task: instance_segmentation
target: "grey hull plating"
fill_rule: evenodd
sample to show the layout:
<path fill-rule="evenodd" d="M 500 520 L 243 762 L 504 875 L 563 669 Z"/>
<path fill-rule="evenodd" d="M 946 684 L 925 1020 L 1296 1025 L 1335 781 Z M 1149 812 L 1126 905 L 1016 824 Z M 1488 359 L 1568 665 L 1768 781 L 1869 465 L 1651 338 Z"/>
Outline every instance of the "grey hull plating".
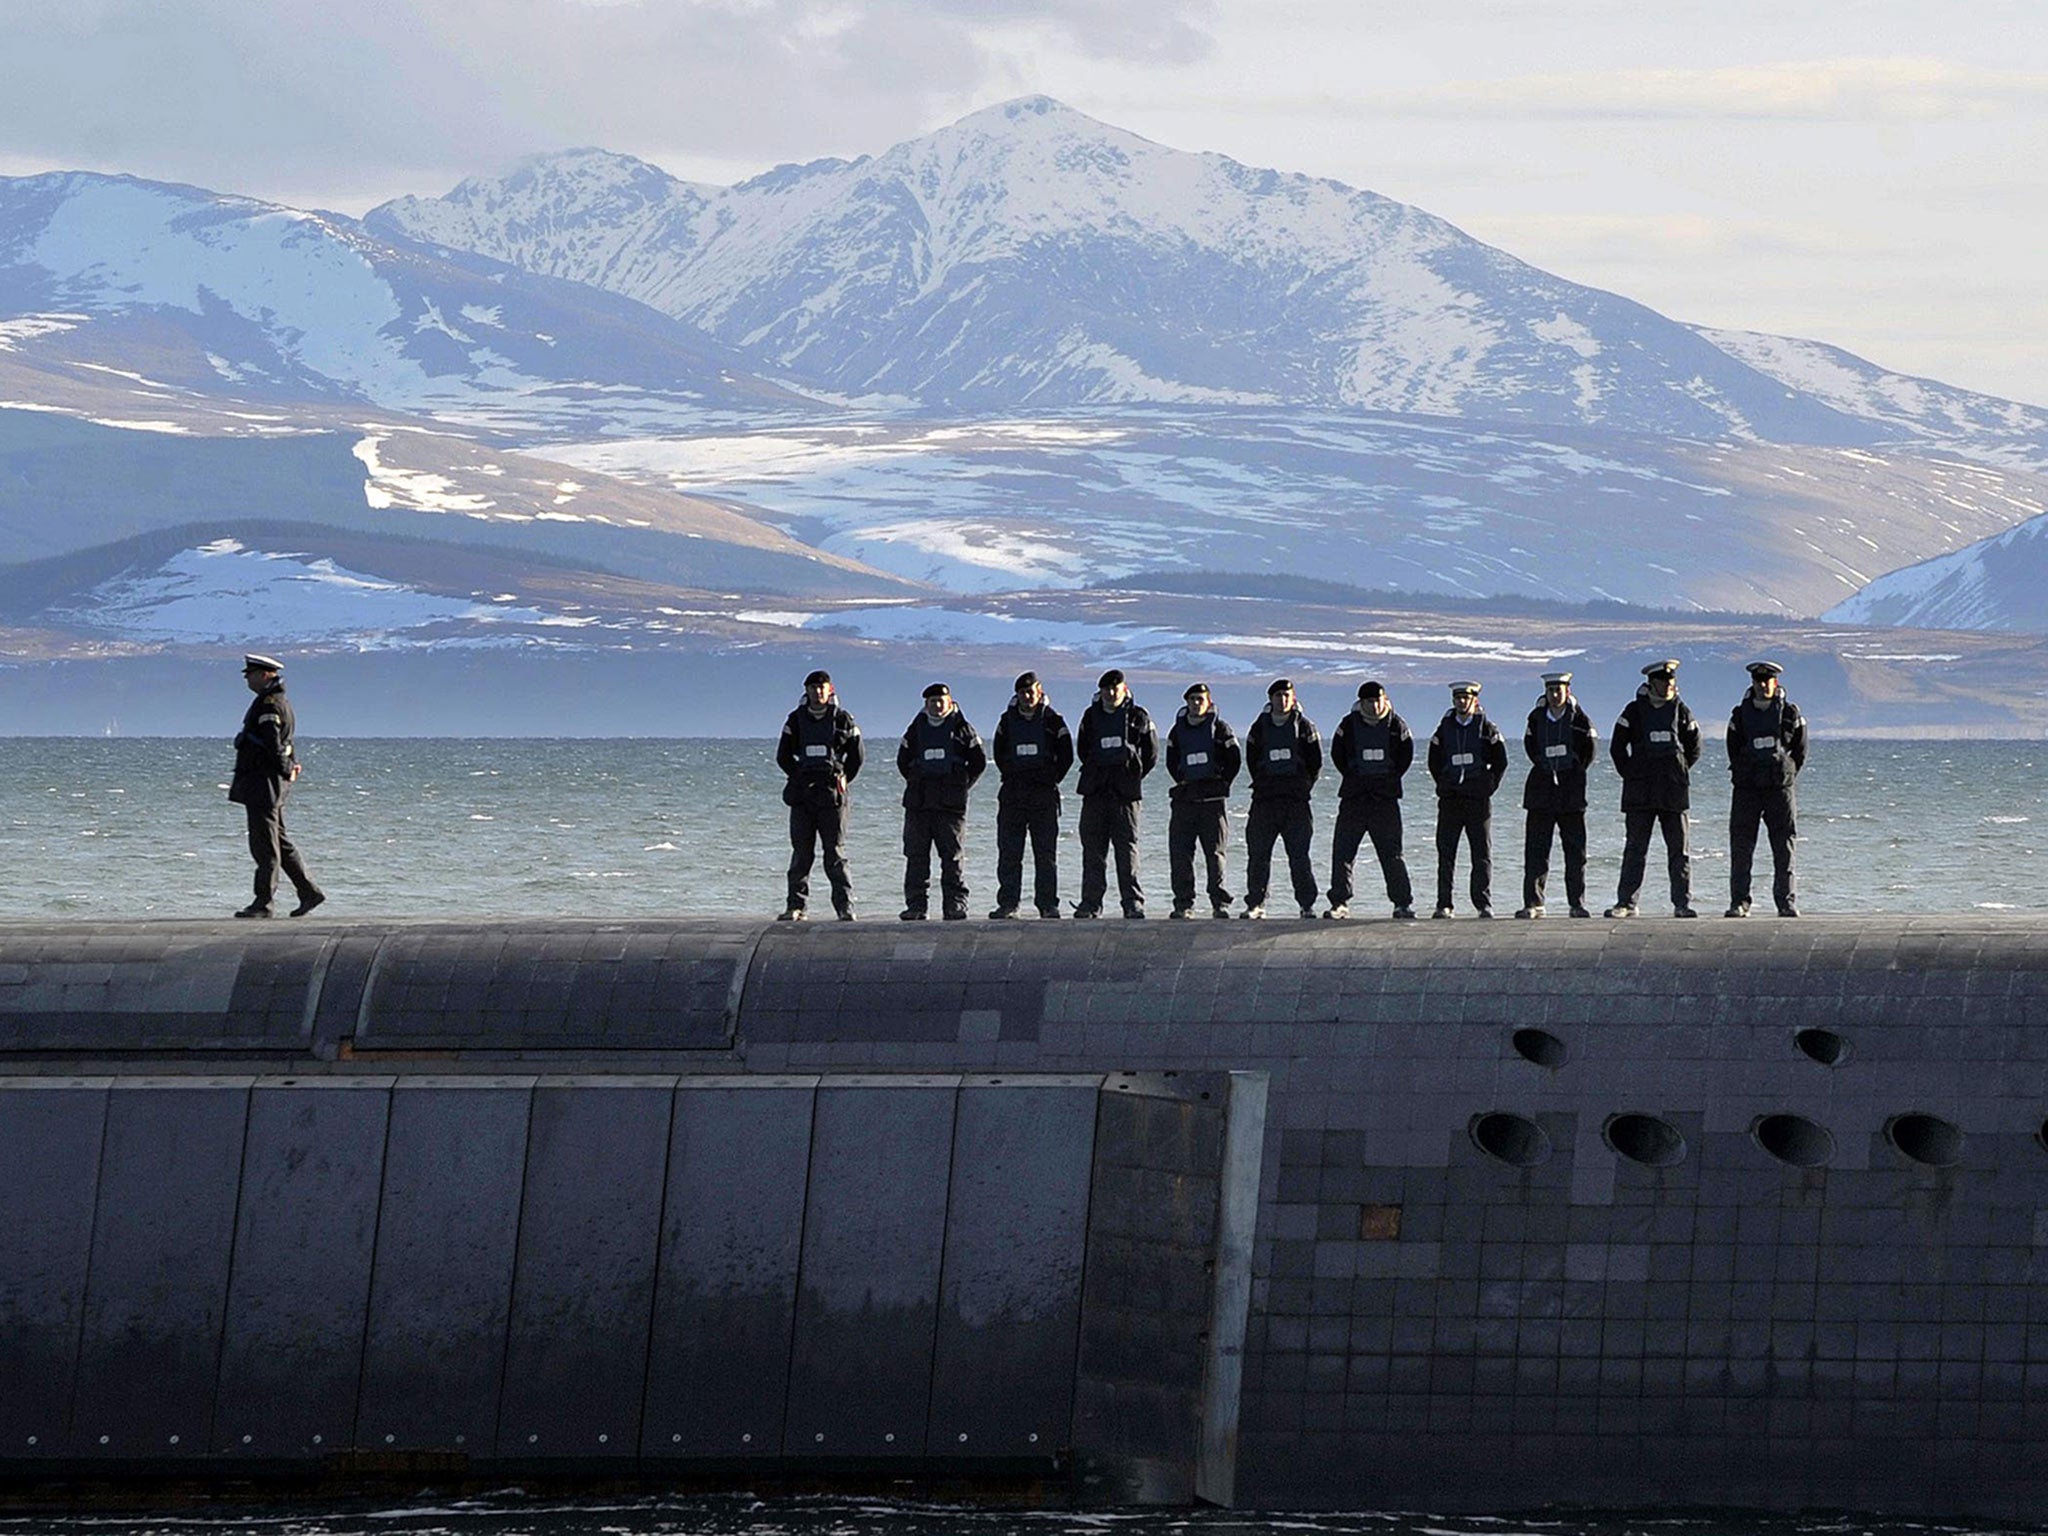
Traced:
<path fill-rule="evenodd" d="M 419 1453 L 456 1465 L 664 1474 L 730 1465 L 865 1466 L 936 1477 L 983 1465 L 1058 1469 L 1083 1497 L 1459 1508 L 1684 1502 L 2032 1517 L 2048 1459 L 2048 924 L 1933 918 L 1509 924 L 860 924 L 605 923 L 6 926 L 0 943 L 0 1478 L 337 1464 Z"/>

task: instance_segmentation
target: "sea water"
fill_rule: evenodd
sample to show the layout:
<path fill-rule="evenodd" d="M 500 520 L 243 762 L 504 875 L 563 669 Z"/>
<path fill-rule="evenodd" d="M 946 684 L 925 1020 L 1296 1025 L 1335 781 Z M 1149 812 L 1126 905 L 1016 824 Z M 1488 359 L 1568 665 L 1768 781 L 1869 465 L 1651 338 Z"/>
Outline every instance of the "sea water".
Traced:
<path fill-rule="evenodd" d="M 301 749 L 307 772 L 289 799 L 287 826 L 330 901 L 320 916 L 765 916 L 783 906 L 788 821 L 771 742 L 697 739 L 308 739 Z M 242 812 L 224 799 L 233 753 L 225 740 L 0 737 L 0 918 L 221 917 L 250 899 Z M 1814 913 L 1965 913 L 2048 910 L 2048 744 L 2037 742 L 1914 743 L 1818 740 L 1799 784 L 1798 875 L 1802 909 Z M 869 737 L 870 764 L 852 789 L 849 854 L 861 916 L 892 920 L 902 904 L 901 790 L 891 737 Z M 1714 739 L 1693 779 L 1693 902 L 1710 915 L 1727 904 L 1728 778 Z M 1516 764 L 1494 802 L 1494 908 L 1504 914 L 1521 904 L 1523 766 Z M 1618 782 L 1603 756 L 1594 769 L 1589 903 L 1612 902 L 1622 839 Z M 994 905 L 994 773 L 975 790 L 968 818 L 967 871 L 974 917 Z M 1432 899 L 1435 865 L 1431 785 L 1419 764 L 1406 781 L 1407 856 L 1422 905 Z M 1154 917 L 1170 908 L 1165 850 L 1167 780 L 1162 769 L 1147 782 L 1140 869 Z M 1078 799 L 1069 792 L 1061 839 L 1061 892 L 1069 906 L 1079 892 Z M 1336 787 L 1327 773 L 1316 795 L 1315 875 L 1326 884 Z M 1356 914 L 1385 915 L 1380 876 L 1368 843 L 1356 867 Z M 1641 904 L 1647 916 L 1666 907 L 1663 845 L 1654 838 Z M 1759 842 L 1755 896 L 1769 911 L 1770 851 Z M 1293 915 L 1279 849 L 1271 913 Z M 1234 825 L 1229 879 L 1242 895 L 1242 834 Z M 822 866 L 813 872 L 812 910 L 830 917 Z M 1561 858 L 1553 854 L 1549 903 L 1563 906 Z M 1240 826 L 1247 793 L 1240 787 L 1231 805 Z M 1467 906 L 1462 853 L 1456 904 Z"/>

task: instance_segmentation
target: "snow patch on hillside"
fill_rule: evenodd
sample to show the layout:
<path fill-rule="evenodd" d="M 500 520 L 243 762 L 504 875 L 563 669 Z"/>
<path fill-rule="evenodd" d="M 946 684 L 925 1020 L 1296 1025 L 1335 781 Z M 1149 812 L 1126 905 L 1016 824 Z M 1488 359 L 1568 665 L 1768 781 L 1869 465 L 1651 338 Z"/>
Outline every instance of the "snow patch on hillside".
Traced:
<path fill-rule="evenodd" d="M 383 463 L 378 451 L 385 438 L 370 434 L 359 441 L 351 451 L 368 472 L 363 491 L 368 507 L 382 509 L 389 508 L 479 515 L 489 511 L 496 504 L 485 496 L 457 491 L 451 479 L 436 473 L 410 470 Z"/>
<path fill-rule="evenodd" d="M 134 640 L 167 643 L 275 644 L 277 636 L 290 636 L 295 643 L 354 643 L 366 650 L 404 642 L 407 633 L 431 626 L 545 622 L 538 610 L 490 605 L 428 593 L 300 553 L 264 552 L 227 537 L 174 555 L 157 569 L 119 577 L 95 587 L 74 607 L 52 611 L 61 619 Z M 436 633 L 431 644 L 474 643 L 478 637 Z"/>
<path fill-rule="evenodd" d="M 30 314 L 0 321 L 0 351 L 18 351 L 22 342 L 67 332 L 88 321 L 90 316 L 78 314 Z"/>
<path fill-rule="evenodd" d="M 25 252 L 26 260 L 59 276 L 74 297 L 92 307 L 166 306 L 200 314 L 220 305 L 265 328 L 296 363 L 328 377 L 353 382 L 379 398 L 417 396 L 428 382 L 422 370 L 381 333 L 403 316 L 397 298 L 348 231 L 316 215 L 238 199 L 209 197 L 127 181 L 78 178 L 70 195 L 58 203 Z"/>

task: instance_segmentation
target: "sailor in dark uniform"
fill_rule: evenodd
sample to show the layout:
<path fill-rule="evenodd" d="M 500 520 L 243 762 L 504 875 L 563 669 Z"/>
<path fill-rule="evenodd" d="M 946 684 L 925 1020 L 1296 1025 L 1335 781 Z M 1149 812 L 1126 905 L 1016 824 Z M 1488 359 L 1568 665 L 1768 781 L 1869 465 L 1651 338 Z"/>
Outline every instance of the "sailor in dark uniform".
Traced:
<path fill-rule="evenodd" d="M 1347 919 L 1353 891 L 1353 867 L 1361 840 L 1370 835 L 1396 919 L 1414 919 L 1412 884 L 1404 858 L 1401 807 L 1402 781 L 1413 762 L 1414 744 L 1410 728 L 1394 710 L 1381 682 L 1369 681 L 1360 686 L 1356 704 L 1332 734 L 1331 761 L 1341 777 L 1326 918 Z"/>
<path fill-rule="evenodd" d="M 1467 841 L 1471 857 L 1470 892 L 1477 918 L 1491 918 L 1491 869 L 1490 802 L 1508 768 L 1507 752 L 1501 733 L 1478 705 L 1481 684 L 1473 680 L 1451 683 L 1452 708 L 1444 714 L 1428 745 L 1427 765 L 1437 787 L 1438 898 L 1434 918 L 1453 917 L 1452 893 L 1458 844 L 1461 836 Z"/>
<path fill-rule="evenodd" d="M 1061 800 L 1059 787 L 1074 762 L 1074 744 L 1065 720 L 1051 706 L 1037 674 L 1027 671 L 1016 678 L 1011 702 L 996 726 L 991 751 L 1000 776 L 996 829 L 998 890 L 996 907 L 987 915 L 994 920 L 1016 918 L 1021 899 L 1023 852 L 1028 835 L 1034 859 L 1034 904 L 1041 918 L 1060 918 L 1057 859 Z"/>
<path fill-rule="evenodd" d="M 249 919 L 270 917 L 278 872 L 282 870 L 297 891 L 298 901 L 290 916 L 304 916 L 322 904 L 326 897 L 307 872 L 285 828 L 284 807 L 289 790 L 302 771 L 295 749 L 295 719 L 281 679 L 282 663 L 262 654 L 244 656 L 244 682 L 254 695 L 234 743 L 236 758 L 228 799 L 245 808 L 249 849 L 255 863 L 253 901 L 233 915 Z"/>
<path fill-rule="evenodd" d="M 1611 918 L 1634 917 L 1646 866 L 1651 829 L 1660 829 L 1665 843 L 1674 916 L 1689 919 L 1697 915 L 1690 903 L 1689 776 L 1701 753 L 1699 724 L 1676 690 L 1677 659 L 1666 659 L 1643 667 L 1645 682 L 1616 722 L 1609 753 L 1623 781 L 1621 803 L 1625 821 L 1625 842 L 1616 902 L 1605 914 Z"/>
<path fill-rule="evenodd" d="M 1168 835 L 1169 872 L 1173 895 L 1172 919 L 1192 919 L 1196 897 L 1194 855 L 1198 845 L 1204 857 L 1207 890 L 1213 918 L 1227 918 L 1234 898 L 1226 887 L 1226 855 L 1229 827 L 1226 799 L 1242 765 L 1242 749 L 1234 732 L 1215 710 L 1209 685 L 1199 681 L 1185 689 L 1185 702 L 1166 738 L 1166 766 L 1171 781 Z"/>
<path fill-rule="evenodd" d="M 854 919 L 852 885 L 845 857 L 849 787 L 864 765 L 864 743 L 854 716 L 838 705 L 830 673 L 816 669 L 805 678 L 805 700 L 788 716 L 778 741 L 776 762 L 787 778 L 781 797 L 790 810 L 789 826 L 792 855 L 787 875 L 787 901 L 779 920 L 792 921 L 805 919 L 811 869 L 820 846 L 835 909 L 840 920 Z"/>
<path fill-rule="evenodd" d="M 949 921 L 966 919 L 968 890 L 964 873 L 963 844 L 969 791 L 985 770 L 988 761 L 981 739 L 954 704 L 948 685 L 934 682 L 923 690 L 924 706 L 906 729 L 898 749 L 898 768 L 905 781 L 904 806 L 905 906 L 899 917 L 908 921 L 926 919 L 933 849 L 940 858 L 943 917 Z"/>
<path fill-rule="evenodd" d="M 1318 892 L 1312 861 L 1313 824 L 1310 798 L 1323 764 L 1323 746 L 1316 727 L 1300 708 L 1292 682 L 1282 677 L 1269 685 L 1267 706 L 1254 721 L 1245 738 L 1245 758 L 1252 784 L 1252 799 L 1246 822 L 1246 919 L 1262 919 L 1271 872 L 1271 856 L 1276 839 L 1284 844 L 1293 892 L 1303 919 L 1314 919 Z"/>
<path fill-rule="evenodd" d="M 1076 752 L 1081 765 L 1079 783 L 1082 805 L 1078 826 L 1082 858 L 1082 887 L 1075 918 L 1099 919 L 1106 894 L 1108 860 L 1113 850 L 1124 918 L 1144 919 L 1144 895 L 1140 881 L 1138 835 L 1143 778 L 1155 768 L 1158 756 L 1158 736 L 1148 712 L 1132 698 L 1123 671 L 1112 668 L 1099 677 L 1097 695 L 1084 712 L 1076 732 Z"/>
<path fill-rule="evenodd" d="M 1553 839 L 1562 844 L 1565 892 L 1572 918 L 1591 918 L 1585 903 L 1587 771 L 1596 756 L 1597 734 L 1589 717 L 1571 693 L 1572 672 L 1543 673 L 1544 695 L 1527 718 L 1523 745 L 1531 765 L 1522 801 L 1526 813 L 1523 905 L 1515 914 L 1518 919 L 1541 919 Z"/>
<path fill-rule="evenodd" d="M 1731 713 L 1726 738 L 1732 780 L 1731 821 L 1731 899 L 1727 917 L 1746 917 L 1750 912 L 1752 868 L 1760 821 L 1767 831 L 1773 859 L 1773 898 L 1779 916 L 1798 916 L 1793 862 L 1796 839 L 1796 777 L 1803 769 L 1807 751 L 1807 728 L 1798 708 L 1784 695 L 1780 682 L 1783 667 L 1772 661 L 1757 661 L 1747 665 L 1752 681 L 1748 692 Z"/>

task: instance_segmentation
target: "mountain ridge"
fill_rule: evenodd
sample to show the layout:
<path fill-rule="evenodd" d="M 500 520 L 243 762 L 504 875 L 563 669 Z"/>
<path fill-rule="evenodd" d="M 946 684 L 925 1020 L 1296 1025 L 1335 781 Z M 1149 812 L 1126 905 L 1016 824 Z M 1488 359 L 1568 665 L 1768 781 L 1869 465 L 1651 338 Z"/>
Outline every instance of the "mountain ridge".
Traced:
<path fill-rule="evenodd" d="M 1245 672 L 1377 655 L 1423 671 L 1462 656 L 1354 633 L 1327 592 L 1328 633 L 1302 630 L 1285 600 L 1233 602 L 1233 590 L 1288 591 L 1290 572 L 1514 622 L 1518 603 L 1718 615 L 1729 625 L 1957 621 L 2030 632 L 2025 581 L 1986 581 L 1937 610 L 1899 596 L 1925 561 L 2018 561 L 2048 496 L 2048 412 L 1893 373 L 1824 343 L 1692 325 L 1540 270 L 1421 209 L 1342 183 L 1171 149 L 1036 96 L 988 108 L 874 155 L 793 162 L 718 188 L 595 147 L 552 153 L 354 218 L 166 183 L 74 173 L 0 181 L 0 408 L 0 458 L 34 472 L 0 494 L 23 553 L 176 527 L 147 571 L 79 585 L 28 616 L 74 649 L 180 646 L 159 611 L 288 614 L 294 592 L 318 597 L 329 647 L 471 645 L 595 657 L 651 648 L 731 662 L 761 645 L 948 656 L 999 670 L 1028 651 Z M 407 537 L 469 550 L 535 613 L 523 626 L 471 608 L 457 570 L 426 583 Z M 252 520 L 332 528 L 312 560 L 220 544 Z M 1878 677 L 1900 647 L 1859 640 L 1857 668 Z M 1490 664 L 1512 669 L 1559 652 L 1504 642 Z M 602 571 L 571 593 L 541 559 Z M 15 420 L 16 412 L 71 415 L 70 437 Z"/>
<path fill-rule="evenodd" d="M 1421 209 L 1343 183 L 1165 148 L 1038 96 L 988 108 L 872 157 L 783 168 L 723 190 L 667 179 L 659 213 L 608 225 L 581 185 L 592 152 L 526 159 L 511 179 L 470 178 L 444 199 L 396 199 L 366 214 L 365 226 L 386 236 L 463 249 L 620 291 L 833 390 L 976 410 L 1143 402 L 1311 405 L 1716 436 L 1733 431 L 1812 442 L 1868 442 L 1870 430 L 1826 405 L 1804 400 L 1692 331 L 1632 301 L 1545 274 Z M 975 341 L 990 331 L 1017 340 L 1001 351 Z M 540 228 L 574 231 L 573 237 L 538 242 Z"/>
<path fill-rule="evenodd" d="M 0 180 L 0 306 L 18 316 L 40 315 L 54 327 L 38 340 L 61 354 L 63 332 L 150 318 L 187 334 L 221 388 L 268 398 L 345 400 L 518 423 L 550 400 L 558 412 L 573 412 L 579 390 L 637 390 L 669 419 L 813 404 L 752 376 L 740 356 L 702 333 L 604 290 L 534 274 L 475 255 L 384 242 L 355 220 L 177 184 L 92 173 L 64 172 Z"/>

